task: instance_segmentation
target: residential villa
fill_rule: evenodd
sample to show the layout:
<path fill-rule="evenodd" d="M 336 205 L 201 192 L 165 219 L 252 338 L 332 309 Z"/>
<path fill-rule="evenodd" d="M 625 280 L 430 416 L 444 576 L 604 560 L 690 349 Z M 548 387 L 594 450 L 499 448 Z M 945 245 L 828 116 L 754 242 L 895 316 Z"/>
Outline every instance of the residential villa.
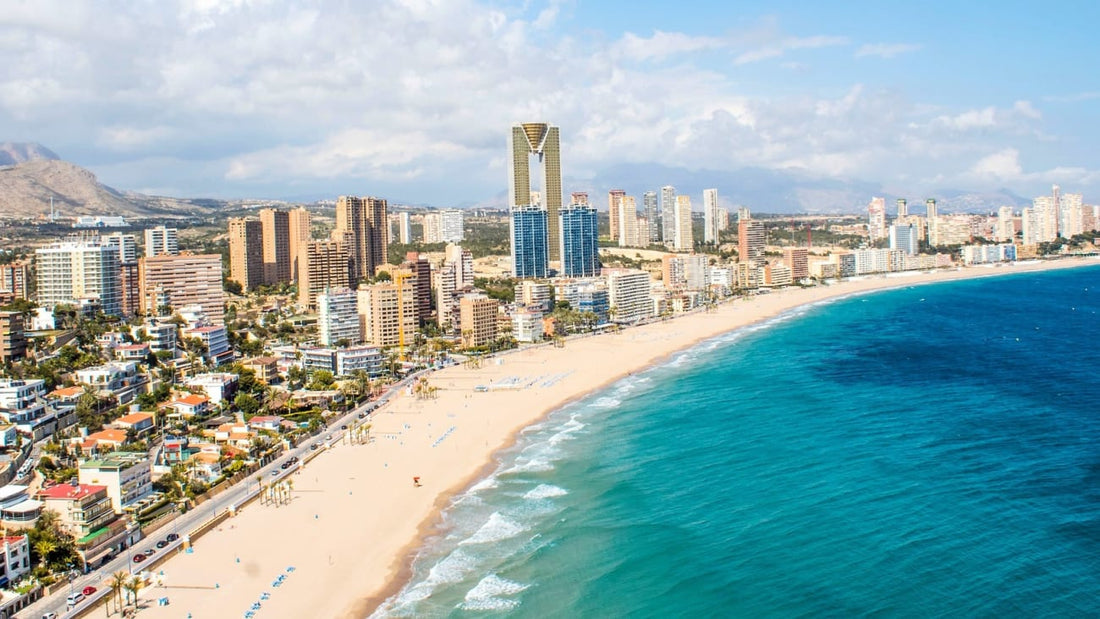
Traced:
<path fill-rule="evenodd" d="M 147 453 L 115 452 L 99 459 L 87 460 L 80 465 L 78 476 L 80 483 L 105 486 L 115 512 L 121 514 L 129 507 L 152 493 L 152 468 Z"/>

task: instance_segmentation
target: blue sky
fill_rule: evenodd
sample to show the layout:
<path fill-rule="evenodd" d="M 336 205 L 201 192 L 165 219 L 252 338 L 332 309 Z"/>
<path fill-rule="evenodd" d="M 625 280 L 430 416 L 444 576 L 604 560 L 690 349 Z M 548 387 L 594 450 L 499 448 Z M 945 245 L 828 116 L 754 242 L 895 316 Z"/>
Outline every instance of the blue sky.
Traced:
<path fill-rule="evenodd" d="M 0 140 L 39 141 L 117 188 L 180 196 L 322 198 L 347 193 L 382 195 L 397 201 L 440 205 L 499 202 L 505 186 L 504 142 L 512 122 L 547 121 L 562 127 L 566 187 L 601 191 L 600 182 L 638 185 L 639 179 L 607 180 L 604 170 L 621 165 L 714 171 L 720 191 L 722 174 L 748 168 L 786 171 L 810 178 L 868 182 L 897 195 L 924 195 L 948 188 L 984 191 L 1006 188 L 1025 196 L 1039 195 L 1055 182 L 1095 203 L 1099 185 L 1100 89 L 1095 69 L 1100 3 L 930 2 L 538 2 L 395 0 L 368 3 L 186 0 L 162 3 L 41 1 L 7 3 L 0 20 L 0 52 L 8 61 L 0 75 Z"/>

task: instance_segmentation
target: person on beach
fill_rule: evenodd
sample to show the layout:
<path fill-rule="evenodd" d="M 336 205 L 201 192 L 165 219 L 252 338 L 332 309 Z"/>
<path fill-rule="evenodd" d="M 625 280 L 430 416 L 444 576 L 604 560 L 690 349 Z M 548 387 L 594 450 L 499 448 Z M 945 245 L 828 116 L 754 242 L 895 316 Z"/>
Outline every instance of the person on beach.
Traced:
<path fill-rule="evenodd" d="M 419 476 L 415 476 L 414 475 L 413 480 L 414 487 L 420 487 L 421 485 Z"/>

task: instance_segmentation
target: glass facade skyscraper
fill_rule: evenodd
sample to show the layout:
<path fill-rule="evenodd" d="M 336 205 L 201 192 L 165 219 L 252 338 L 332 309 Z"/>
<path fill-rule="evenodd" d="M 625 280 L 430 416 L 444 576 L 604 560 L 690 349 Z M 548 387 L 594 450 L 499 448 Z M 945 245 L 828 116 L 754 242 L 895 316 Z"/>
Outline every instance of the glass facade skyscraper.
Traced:
<path fill-rule="evenodd" d="M 594 207 L 586 205 L 571 205 L 560 210 L 561 250 L 561 263 L 562 275 L 566 277 L 588 277 L 597 275 L 600 268 L 598 250 L 597 212 Z"/>
<path fill-rule="evenodd" d="M 537 206 L 524 205 L 511 207 L 510 227 L 513 273 L 516 278 L 547 278 L 549 269 L 548 236 L 548 224 L 547 211 Z"/>

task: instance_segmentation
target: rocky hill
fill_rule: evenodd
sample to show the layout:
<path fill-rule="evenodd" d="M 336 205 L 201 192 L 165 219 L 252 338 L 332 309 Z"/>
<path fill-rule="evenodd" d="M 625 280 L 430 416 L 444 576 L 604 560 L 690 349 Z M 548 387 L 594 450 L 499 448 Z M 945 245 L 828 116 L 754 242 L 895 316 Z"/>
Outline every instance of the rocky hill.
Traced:
<path fill-rule="evenodd" d="M 83 215 L 120 215 L 126 217 L 181 217 L 206 213 L 217 206 L 211 202 L 147 196 L 120 192 L 98 182 L 93 173 L 74 164 L 58 159 L 54 153 L 37 144 L 22 144 L 0 143 L 0 217 L 15 218 L 36 218 L 50 214 L 51 198 L 58 214 L 63 217 L 73 217 Z"/>

